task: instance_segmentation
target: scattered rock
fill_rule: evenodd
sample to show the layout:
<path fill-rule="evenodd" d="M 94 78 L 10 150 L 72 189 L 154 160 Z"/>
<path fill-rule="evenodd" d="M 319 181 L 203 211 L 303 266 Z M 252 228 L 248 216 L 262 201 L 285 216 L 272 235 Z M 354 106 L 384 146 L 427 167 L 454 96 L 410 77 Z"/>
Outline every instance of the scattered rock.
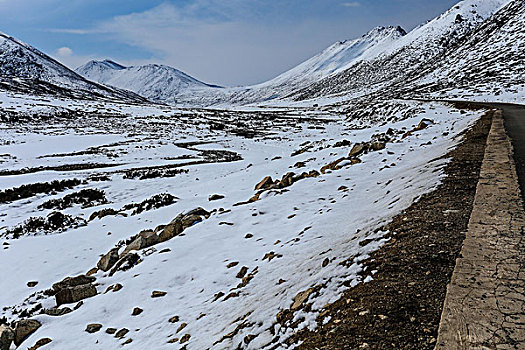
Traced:
<path fill-rule="evenodd" d="M 258 191 L 258 190 L 262 190 L 270 188 L 274 184 L 272 178 L 269 176 L 267 176 L 260 182 L 255 186 L 255 190 Z"/>
<path fill-rule="evenodd" d="M 170 318 L 169 321 L 171 323 L 177 323 L 179 320 L 180 319 L 179 316 L 174 316 Z"/>
<path fill-rule="evenodd" d="M 101 219 L 107 216 L 115 216 L 119 214 L 119 212 L 111 208 L 107 208 L 97 211 L 94 212 L 90 215 L 89 220 L 90 221 L 94 220 L 96 218 Z"/>
<path fill-rule="evenodd" d="M 132 343 L 133 339 L 132 338 L 128 338 L 122 345 L 126 345 Z"/>
<path fill-rule="evenodd" d="M 35 287 L 38 283 L 38 281 L 29 281 L 31 282 L 27 282 L 27 286 L 31 288 Z"/>
<path fill-rule="evenodd" d="M 151 295 L 152 298 L 165 297 L 163 296 L 167 295 L 167 292 L 161 291 L 153 291 Z"/>
<path fill-rule="evenodd" d="M 187 323 L 182 323 L 178 328 L 176 332 L 177 333 L 178 333 L 182 330 L 187 326 Z"/>
<path fill-rule="evenodd" d="M 227 266 L 228 269 L 236 266 L 240 263 L 238 262 L 230 262 Z"/>
<path fill-rule="evenodd" d="M 314 291 L 314 288 L 309 288 L 308 290 L 298 293 L 294 298 L 294 302 L 292 305 L 291 309 L 294 311 L 300 308 L 303 304 L 310 296 Z"/>
<path fill-rule="evenodd" d="M 276 252 L 271 251 L 271 252 L 265 254 L 262 260 L 264 261 L 264 260 L 268 259 L 268 261 L 270 261 L 275 258 L 280 258 L 283 256 L 279 254 L 274 253 Z"/>
<path fill-rule="evenodd" d="M 115 248 L 111 250 L 106 254 L 98 261 L 97 266 L 100 270 L 106 272 L 112 268 L 116 263 L 119 259 L 118 248 Z"/>
<path fill-rule="evenodd" d="M 86 327 L 85 331 L 89 333 L 94 333 L 98 332 L 102 328 L 102 324 L 92 323 L 94 324 L 88 324 Z"/>
<path fill-rule="evenodd" d="M 241 278 L 241 279 L 245 276 L 248 271 L 248 267 L 244 266 L 243 266 L 238 273 L 237 272 L 236 278 Z"/>
<path fill-rule="evenodd" d="M 113 287 L 113 292 L 116 292 L 122 289 L 123 287 L 120 283 L 116 283 Z"/>
<path fill-rule="evenodd" d="M 381 141 L 373 141 L 370 146 L 373 151 L 377 151 L 382 150 L 386 148 L 386 143 Z"/>
<path fill-rule="evenodd" d="M 72 309 L 68 307 L 60 308 L 55 307 L 50 309 L 45 309 L 41 312 L 43 313 L 50 316 L 62 316 L 66 314 L 70 313 L 73 311 Z"/>
<path fill-rule="evenodd" d="M 169 240 L 183 232 L 182 219 L 182 215 L 178 215 L 174 220 L 164 227 L 160 234 L 159 235 L 159 241 L 162 242 Z"/>
<path fill-rule="evenodd" d="M 86 273 L 86 276 L 91 276 L 97 273 L 98 271 L 98 269 L 99 268 L 95 267 L 91 269 Z"/>
<path fill-rule="evenodd" d="M 347 159 L 343 157 L 343 158 L 338 159 L 322 167 L 320 171 L 323 175 L 327 170 L 335 170 L 339 169 L 338 166 L 339 162 L 340 163 Z"/>
<path fill-rule="evenodd" d="M 53 341 L 49 338 L 43 338 L 39 340 L 35 343 L 35 345 L 27 349 L 30 350 L 36 350 L 42 347 L 43 346 L 48 344 L 52 342 Z"/>
<path fill-rule="evenodd" d="M 114 333 L 118 330 L 115 328 L 108 328 L 104 331 L 108 334 L 116 334 Z"/>
<path fill-rule="evenodd" d="M 191 336 L 190 334 L 186 334 L 180 339 L 180 343 L 182 344 L 188 342 L 190 340 Z"/>
<path fill-rule="evenodd" d="M 128 329 L 124 328 L 120 329 L 117 333 L 116 331 L 115 338 L 121 338 L 125 337 L 125 336 L 129 331 Z"/>
<path fill-rule="evenodd" d="M 133 309 L 132 316 L 136 316 L 141 314 L 143 311 L 144 310 L 138 307 L 136 307 Z"/>
<path fill-rule="evenodd" d="M 210 201 L 214 201 L 223 199 L 226 197 L 223 195 L 218 194 L 214 194 L 210 196 L 209 196 L 208 200 Z"/>
<path fill-rule="evenodd" d="M 37 329 L 41 327 L 41 324 L 38 320 L 27 319 L 16 322 L 15 326 L 14 335 L 14 345 L 18 346 L 29 336 L 34 333 Z"/>
<path fill-rule="evenodd" d="M 0 350 L 9 350 L 11 345 L 11 344 L 15 338 L 15 332 L 10 328 L 5 325 L 0 325 Z"/>
<path fill-rule="evenodd" d="M 363 153 L 366 152 L 367 149 L 366 144 L 360 143 L 354 145 L 349 154 L 349 156 L 350 158 L 355 157 L 357 157 Z"/>
<path fill-rule="evenodd" d="M 306 167 L 306 164 L 303 162 L 298 162 L 294 164 L 294 167 L 297 168 L 301 168 Z"/>

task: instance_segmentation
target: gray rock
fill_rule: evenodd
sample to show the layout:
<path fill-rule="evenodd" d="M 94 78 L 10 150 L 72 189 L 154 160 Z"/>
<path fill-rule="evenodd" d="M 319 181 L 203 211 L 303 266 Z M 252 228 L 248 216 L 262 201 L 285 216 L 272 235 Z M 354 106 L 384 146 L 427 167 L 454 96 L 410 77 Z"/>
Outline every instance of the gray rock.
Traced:
<path fill-rule="evenodd" d="M 154 232 L 150 230 L 146 230 L 139 233 L 135 240 L 126 247 L 121 255 L 122 256 L 127 255 L 130 251 L 135 250 L 139 250 L 147 248 L 159 243 L 160 243 L 159 236 Z"/>
<path fill-rule="evenodd" d="M 131 268 L 140 262 L 140 256 L 136 253 L 128 253 L 119 260 L 115 265 L 111 271 L 109 275 L 112 276 L 119 270 L 123 271 L 127 270 Z"/>
<path fill-rule="evenodd" d="M 61 291 L 60 290 L 68 288 L 86 284 L 93 283 L 96 279 L 95 277 L 83 275 L 78 275 L 80 276 L 72 277 L 68 277 L 61 281 L 52 285 L 52 287 L 55 292 Z"/>
<path fill-rule="evenodd" d="M 182 233 L 183 229 L 181 217 L 178 217 L 169 224 L 164 227 L 164 228 L 159 235 L 159 240 L 160 242 L 164 242 L 171 239 L 176 236 Z"/>
<path fill-rule="evenodd" d="M 349 154 L 349 156 L 350 158 L 359 156 L 360 155 L 365 152 L 367 148 L 365 144 L 359 143 L 361 144 L 355 144 L 351 150 Z"/>
<path fill-rule="evenodd" d="M 386 146 L 385 142 L 379 141 L 374 141 L 376 142 L 372 142 L 370 146 L 372 150 L 377 151 L 382 150 L 386 148 Z"/>
<path fill-rule="evenodd" d="M 94 323 L 92 324 L 88 324 L 86 327 L 85 331 L 89 333 L 94 333 L 99 332 L 102 327 L 102 325 L 100 324 Z"/>
<path fill-rule="evenodd" d="M 15 335 L 14 331 L 10 328 L 4 325 L 0 325 L 0 350 L 9 350 L 11 345 L 15 337 Z"/>
<path fill-rule="evenodd" d="M 41 323 L 38 321 L 29 319 L 19 321 L 15 324 L 14 339 L 14 345 L 18 346 L 28 337 L 32 334 L 39 328 L 41 327 Z"/>
<path fill-rule="evenodd" d="M 254 191 L 261 190 L 267 189 L 273 185 L 274 183 L 271 177 L 269 176 L 267 176 L 260 182 L 256 185 Z"/>
<path fill-rule="evenodd" d="M 118 249 L 116 248 L 115 248 L 111 250 L 101 258 L 97 264 L 97 267 L 101 270 L 105 272 L 111 269 L 119 259 Z"/>
<path fill-rule="evenodd" d="M 72 309 L 68 307 L 60 308 L 54 307 L 56 308 L 47 309 L 43 310 L 43 313 L 50 316 L 62 316 L 69 313 L 73 311 Z"/>
<path fill-rule="evenodd" d="M 77 302 L 84 299 L 97 295 L 97 291 L 94 285 L 90 284 L 81 285 L 68 288 L 62 289 L 55 295 L 57 306 L 59 306 L 63 304 L 67 304 Z"/>

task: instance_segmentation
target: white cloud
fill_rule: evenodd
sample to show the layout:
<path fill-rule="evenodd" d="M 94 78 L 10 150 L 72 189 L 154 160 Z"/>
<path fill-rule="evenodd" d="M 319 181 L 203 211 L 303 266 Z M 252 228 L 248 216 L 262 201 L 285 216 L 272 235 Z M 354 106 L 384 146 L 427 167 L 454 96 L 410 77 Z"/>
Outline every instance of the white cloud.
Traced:
<path fill-rule="evenodd" d="M 56 52 L 57 55 L 61 57 L 69 57 L 73 55 L 73 50 L 68 47 L 60 47 Z"/>
<path fill-rule="evenodd" d="M 118 16 L 100 23 L 92 28 L 59 31 L 74 34 L 92 34 L 103 35 L 105 40 L 112 40 L 139 48 L 152 54 L 151 63 L 161 63 L 171 65 L 201 80 L 221 85 L 232 85 L 256 83 L 273 77 L 309 58 L 336 41 L 351 38 L 363 34 L 348 25 L 344 18 L 340 24 L 331 19 L 278 20 L 280 6 L 290 6 L 294 2 L 286 1 L 261 5 L 260 0 L 195 0 L 186 5 L 178 5 L 172 2 L 165 2 L 147 11 Z M 266 19 L 260 20 L 261 15 Z"/>
<path fill-rule="evenodd" d="M 358 7 L 362 5 L 359 2 L 355 1 L 351 2 L 345 2 L 341 4 L 342 6 L 347 7 Z"/>

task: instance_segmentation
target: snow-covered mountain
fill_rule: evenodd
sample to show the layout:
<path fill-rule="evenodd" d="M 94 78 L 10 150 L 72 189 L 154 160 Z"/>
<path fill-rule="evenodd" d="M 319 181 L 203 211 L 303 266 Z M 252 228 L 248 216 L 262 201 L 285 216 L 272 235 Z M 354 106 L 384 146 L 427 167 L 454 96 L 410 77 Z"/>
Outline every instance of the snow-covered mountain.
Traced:
<path fill-rule="evenodd" d="M 127 102 L 144 101 L 144 99 L 135 94 L 125 90 L 109 88 L 87 80 L 37 49 L 10 36 L 0 32 L 0 88 L 7 90 L 38 94 L 55 94 L 79 98 L 104 98 L 122 100 Z"/>
<path fill-rule="evenodd" d="M 320 53 L 297 66 L 266 82 L 251 86 L 230 88 L 212 91 L 198 91 L 190 95 L 179 96 L 180 102 L 192 105 L 211 105 L 227 103 L 240 104 L 265 101 L 283 98 L 298 90 L 329 76 L 345 70 L 360 62 L 372 60 L 392 45 L 406 34 L 405 30 L 398 26 L 392 27 L 376 27 L 358 39 L 337 42 Z"/>
<path fill-rule="evenodd" d="M 359 99 L 365 97 L 406 97 L 416 90 L 427 91 L 421 87 L 432 85 L 434 93 L 447 80 L 448 90 L 452 90 L 456 81 L 461 77 L 465 87 L 473 84 L 463 72 L 487 72 L 486 65 L 490 62 L 494 63 L 491 72 L 504 80 L 512 76 L 515 81 L 523 76 L 517 73 L 522 65 L 523 40 L 517 40 L 523 31 L 519 28 L 524 18 L 518 7 L 524 6 L 521 0 L 463 0 L 441 15 L 406 34 L 400 27 L 376 28 L 359 39 L 337 43 L 298 66 L 265 83 L 247 87 L 226 89 L 220 91 L 197 93 L 182 98 L 186 104 L 203 105 L 274 103 L 280 104 L 282 100 L 307 100 L 340 94 L 346 99 Z M 489 59 L 488 52 L 503 59 Z M 484 30 L 485 36 L 477 33 L 487 26 L 491 31 Z M 499 16 L 495 13 L 506 13 Z M 481 81 L 475 82 L 484 85 Z"/>
<path fill-rule="evenodd" d="M 177 96 L 182 93 L 199 89 L 204 90 L 220 88 L 218 86 L 206 84 L 170 66 L 153 64 L 127 67 L 110 60 L 92 61 L 76 69 L 77 73 L 90 80 L 103 84 L 120 88 L 127 89 L 151 100 L 160 102 L 177 103 Z"/>
<path fill-rule="evenodd" d="M 372 94 L 391 95 L 399 95 L 400 90 L 406 92 L 406 88 L 424 75 L 442 66 L 444 62 L 460 54 L 480 29 L 486 25 L 490 26 L 497 21 L 497 16 L 492 16 L 499 11 L 505 11 L 504 6 L 523 6 L 523 1 L 511 0 L 466 0 L 460 2 L 442 15 L 415 29 L 402 38 L 394 42 L 372 60 L 365 62 L 361 62 L 341 72 L 334 74 L 295 93 L 294 99 L 301 100 L 336 94 L 346 94 L 351 91 L 354 97 Z M 471 62 L 468 58 L 485 57 L 481 43 L 488 42 L 491 38 L 478 37 L 476 41 L 480 44 L 469 47 L 470 54 L 463 57 L 462 67 L 471 67 L 482 62 Z M 505 29 L 501 27 L 502 32 L 501 38 L 505 46 L 512 47 L 520 44 L 513 41 L 510 36 L 505 34 Z M 513 68 L 509 61 L 505 59 L 498 69 L 504 71 Z M 519 12 L 508 15 L 519 18 Z M 443 78 L 437 74 L 433 78 L 439 80 Z M 519 33 L 521 29 L 512 29 Z M 499 29 L 502 25 L 496 25 Z"/>

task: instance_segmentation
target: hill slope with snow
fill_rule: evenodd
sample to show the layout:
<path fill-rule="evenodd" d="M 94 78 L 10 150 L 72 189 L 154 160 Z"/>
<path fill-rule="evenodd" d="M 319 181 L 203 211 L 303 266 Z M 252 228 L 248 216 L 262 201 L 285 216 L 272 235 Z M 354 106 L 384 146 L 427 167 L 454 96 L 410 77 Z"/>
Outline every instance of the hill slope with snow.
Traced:
<path fill-rule="evenodd" d="M 87 80 L 42 52 L 33 47 L 6 34 L 0 32 L 0 88 L 10 91 L 25 92 L 25 93 L 63 95 L 78 98 L 104 98 L 122 100 L 128 102 L 145 101 L 138 96 L 125 90 L 108 88 Z"/>
<path fill-rule="evenodd" d="M 202 82 L 172 67 L 154 64 L 126 67 L 110 60 L 92 61 L 76 69 L 77 73 L 90 80 L 103 84 L 129 90 L 154 101 L 172 103 L 176 103 L 179 94 L 197 89 L 201 89 L 204 91 L 219 88 L 218 86 L 210 85 Z"/>
<path fill-rule="evenodd" d="M 456 81 L 456 76 L 446 74 L 447 69 L 453 70 L 461 76 L 461 69 L 483 69 L 484 63 L 474 58 L 486 57 L 484 50 L 496 43 L 493 38 L 498 37 L 500 41 L 496 47 L 512 49 L 506 54 L 519 53 L 511 47 L 520 46 L 506 30 L 495 23 L 499 21 L 496 13 L 506 13 L 506 21 L 512 17 L 519 21 L 520 13 L 506 10 L 505 6 L 523 7 L 523 1 L 499 0 L 466 0 L 460 2 L 448 11 L 424 25 L 415 29 L 389 47 L 373 60 L 359 63 L 344 71 L 326 78 L 294 94 L 294 99 L 301 100 L 321 97 L 333 94 L 346 94 L 350 92 L 356 97 L 370 95 L 406 97 L 405 93 L 424 82 L 416 83 L 426 75 L 426 83 L 431 83 L 428 79 L 432 79 L 434 83 L 444 80 Z M 488 26 L 502 33 L 488 37 L 476 35 L 483 26 Z M 510 59 L 499 61 L 498 71 L 510 71 L 515 69 Z M 455 68 L 451 67 L 452 57 L 463 57 L 454 63 Z M 511 30 L 518 36 L 521 31 L 518 26 Z M 478 45 L 469 45 L 474 39 Z"/>

